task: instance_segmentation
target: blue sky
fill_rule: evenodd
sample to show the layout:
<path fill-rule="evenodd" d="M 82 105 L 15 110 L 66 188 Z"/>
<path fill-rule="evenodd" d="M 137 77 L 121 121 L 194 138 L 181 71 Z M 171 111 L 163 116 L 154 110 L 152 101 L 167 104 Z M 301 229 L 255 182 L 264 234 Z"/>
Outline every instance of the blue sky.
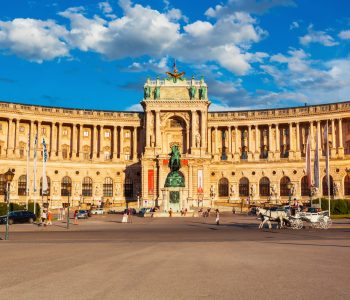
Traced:
<path fill-rule="evenodd" d="M 350 100 L 350 1 L 342 0 L 299 1 L 295 0 L 193 0 L 135 1 L 123 0 L 97 1 L 87 0 L 73 1 L 69 0 L 53 1 L 36 0 L 28 1 L 13 0 L 0 2 L 0 100 L 41 105 L 114 110 L 137 110 L 143 94 L 142 87 L 147 77 L 165 77 L 164 73 L 170 69 L 176 57 L 178 69 L 186 72 L 186 76 L 204 77 L 208 84 L 212 110 L 228 110 L 281 107 L 342 101 Z"/>

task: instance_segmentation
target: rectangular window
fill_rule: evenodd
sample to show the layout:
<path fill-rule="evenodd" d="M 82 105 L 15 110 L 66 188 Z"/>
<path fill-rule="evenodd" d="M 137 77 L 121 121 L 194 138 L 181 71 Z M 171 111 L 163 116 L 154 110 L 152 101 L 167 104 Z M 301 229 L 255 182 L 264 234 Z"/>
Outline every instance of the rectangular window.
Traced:
<path fill-rule="evenodd" d="M 42 127 L 41 130 L 42 135 L 46 135 L 46 127 Z"/>
<path fill-rule="evenodd" d="M 68 150 L 67 149 L 63 149 L 62 151 L 62 155 L 63 159 L 67 159 L 68 157 Z"/>
<path fill-rule="evenodd" d="M 24 148 L 20 148 L 19 152 L 20 156 L 20 158 L 24 158 Z"/>
<path fill-rule="evenodd" d="M 89 131 L 85 130 L 84 129 L 83 136 L 85 137 L 89 137 Z"/>
<path fill-rule="evenodd" d="M 130 154 L 126 154 L 124 155 L 125 159 L 126 160 L 130 160 Z"/>
<path fill-rule="evenodd" d="M 126 131 L 124 135 L 125 138 L 130 138 L 130 132 L 128 131 Z"/>
<path fill-rule="evenodd" d="M 90 154 L 88 153 L 84 153 L 84 158 L 85 160 L 89 160 L 90 158 Z"/>
<path fill-rule="evenodd" d="M 104 159 L 106 160 L 110 160 L 111 156 L 109 152 L 105 152 L 104 155 Z"/>

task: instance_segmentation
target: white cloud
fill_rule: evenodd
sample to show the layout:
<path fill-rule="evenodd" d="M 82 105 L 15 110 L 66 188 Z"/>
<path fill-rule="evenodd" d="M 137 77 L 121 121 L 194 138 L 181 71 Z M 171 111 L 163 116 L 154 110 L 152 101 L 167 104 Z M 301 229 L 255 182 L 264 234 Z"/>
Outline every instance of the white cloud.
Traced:
<path fill-rule="evenodd" d="M 151 70 L 157 73 L 163 73 L 168 70 L 169 66 L 168 61 L 168 57 L 164 57 L 159 60 L 151 59 L 145 62 L 134 62 L 130 65 L 128 67 L 126 71 L 133 72 L 143 72 L 146 70 Z"/>
<path fill-rule="evenodd" d="M 343 30 L 345 31 L 341 31 L 338 36 L 342 39 L 350 39 L 350 30 Z"/>
<path fill-rule="evenodd" d="M 290 30 L 292 30 L 300 27 L 299 23 L 297 21 L 293 21 L 290 26 Z"/>
<path fill-rule="evenodd" d="M 338 42 L 335 42 L 332 36 L 323 31 L 316 31 L 314 30 L 312 25 L 311 24 L 308 28 L 308 33 L 305 35 L 299 38 L 300 43 L 305 46 L 310 44 L 311 43 L 318 43 L 328 47 L 334 46 L 338 45 Z"/>
<path fill-rule="evenodd" d="M 27 19 L 18 18 L 7 22 L 0 21 L 0 49 L 11 52 L 18 56 L 31 61 L 40 63 L 45 60 L 51 60 L 60 57 L 69 56 L 69 47 L 66 42 L 65 39 L 68 33 L 64 27 L 51 20 L 44 21 L 27 18 Z"/>
<path fill-rule="evenodd" d="M 100 8 L 104 14 L 109 14 L 113 12 L 113 10 L 109 2 L 102 2 L 98 3 L 99 10 Z"/>
<path fill-rule="evenodd" d="M 264 13 L 274 7 L 279 6 L 295 6 L 294 1 L 290 0 L 258 0 L 260 1 L 254 0 L 228 0 L 227 5 L 217 5 L 213 8 L 211 7 L 204 13 L 209 17 L 217 18 L 225 16 L 230 15 L 237 12 L 244 12 L 251 13 L 260 14 Z"/>
<path fill-rule="evenodd" d="M 17 30 L 23 34 L 17 44 L 23 44 L 23 52 L 17 49 L 14 44 L 7 46 L 10 35 L 4 30 L 0 31 L 1 46 L 22 57 L 37 61 L 68 55 L 70 49 L 77 49 L 99 53 L 108 59 L 114 60 L 128 57 L 139 58 L 150 56 L 156 60 L 169 56 L 174 56 L 185 62 L 192 63 L 200 63 L 214 62 L 233 73 L 240 75 L 246 75 L 251 69 L 251 64 L 262 61 L 264 57 L 261 53 L 254 53 L 249 51 L 252 45 L 267 36 L 267 32 L 258 26 L 256 19 L 246 12 L 236 12 L 211 22 L 207 22 L 198 20 L 184 26 L 181 32 L 180 18 L 185 19 L 181 11 L 175 8 L 169 9 L 169 3 L 165 2 L 168 8 L 165 12 L 160 12 L 149 7 L 137 4 L 133 5 L 130 0 L 119 0 L 119 5 L 124 13 L 121 17 L 111 19 L 107 16 L 113 12 L 108 1 L 100 2 L 99 6 L 105 15 L 103 17 L 96 15 L 89 17 L 83 7 L 72 7 L 58 14 L 69 20 L 68 29 L 51 21 L 32 20 Z M 36 42 L 35 39 L 27 43 L 28 31 L 36 31 L 40 32 L 41 41 L 37 43 L 37 50 L 28 51 L 28 47 Z M 2 22 L 4 28 L 8 27 L 7 22 Z M 48 43 L 49 48 L 44 46 L 44 42 Z M 47 53 L 41 53 L 47 49 Z"/>

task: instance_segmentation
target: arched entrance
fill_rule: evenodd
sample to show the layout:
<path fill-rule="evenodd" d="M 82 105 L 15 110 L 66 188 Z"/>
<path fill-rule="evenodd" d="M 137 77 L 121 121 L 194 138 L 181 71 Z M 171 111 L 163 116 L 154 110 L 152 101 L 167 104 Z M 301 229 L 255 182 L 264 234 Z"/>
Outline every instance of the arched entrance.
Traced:
<path fill-rule="evenodd" d="M 173 144 L 177 144 L 179 147 L 180 153 L 184 154 L 188 152 L 189 144 L 188 135 L 186 126 L 186 122 L 179 116 L 172 116 L 166 120 L 162 137 L 163 137 L 163 152 L 169 153 L 170 149 Z"/>

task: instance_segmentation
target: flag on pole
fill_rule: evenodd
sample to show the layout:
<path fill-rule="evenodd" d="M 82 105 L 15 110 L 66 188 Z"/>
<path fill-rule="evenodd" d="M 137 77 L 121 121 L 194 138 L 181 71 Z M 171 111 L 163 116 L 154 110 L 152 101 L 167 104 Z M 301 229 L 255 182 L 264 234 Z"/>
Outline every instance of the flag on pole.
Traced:
<path fill-rule="evenodd" d="M 314 161 L 314 186 L 315 188 L 319 189 L 320 185 L 319 174 L 319 135 L 317 132 L 316 137 L 316 147 Z"/>
<path fill-rule="evenodd" d="M 48 157 L 46 143 L 44 137 L 42 141 L 43 149 L 43 167 L 42 172 L 43 170 L 42 179 L 42 193 L 43 195 L 47 193 L 48 187 L 48 185 L 46 173 L 46 164 Z"/>
<path fill-rule="evenodd" d="M 312 183 L 311 168 L 311 147 L 310 138 L 310 134 L 308 134 L 308 136 L 306 146 L 306 172 L 308 187 L 311 187 Z"/>
<path fill-rule="evenodd" d="M 34 171 L 33 169 L 34 174 L 33 178 L 34 180 L 33 189 L 35 193 L 37 189 L 36 184 L 36 180 L 37 164 L 37 151 L 38 137 L 38 133 L 36 133 L 34 141 Z"/>
<path fill-rule="evenodd" d="M 27 146 L 27 156 L 26 173 L 26 196 L 30 195 L 29 194 L 29 169 L 30 153 L 30 133 L 28 133 Z"/>
<path fill-rule="evenodd" d="M 327 121 L 324 132 L 324 140 L 326 144 L 326 176 L 327 180 L 328 196 L 328 214 L 330 217 L 330 182 L 329 165 L 329 149 L 328 132 L 328 119 Z"/>

